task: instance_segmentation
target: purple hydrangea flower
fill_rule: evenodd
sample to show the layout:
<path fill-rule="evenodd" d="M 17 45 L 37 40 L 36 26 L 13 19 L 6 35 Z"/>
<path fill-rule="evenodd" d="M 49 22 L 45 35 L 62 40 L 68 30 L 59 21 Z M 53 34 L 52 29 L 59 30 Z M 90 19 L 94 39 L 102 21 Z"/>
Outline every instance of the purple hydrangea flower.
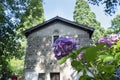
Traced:
<path fill-rule="evenodd" d="M 109 47 L 111 46 L 110 38 L 103 37 L 99 39 L 98 42 L 99 44 L 104 43 L 106 43 L 106 46 Z"/>
<path fill-rule="evenodd" d="M 118 34 L 111 34 L 109 37 L 111 45 L 112 44 L 113 44 L 117 42 L 118 40 Z"/>
<path fill-rule="evenodd" d="M 108 48 L 111 47 L 112 44 L 110 38 L 107 38 L 106 45 Z"/>
<path fill-rule="evenodd" d="M 104 37 L 103 37 L 99 39 L 98 41 L 99 45 L 101 43 L 106 43 L 108 40 L 108 38 Z"/>
<path fill-rule="evenodd" d="M 54 52 L 55 56 L 58 60 L 67 55 L 75 49 L 76 49 L 76 42 L 74 38 L 70 37 L 61 37 L 57 39 L 53 45 L 54 49 Z"/>

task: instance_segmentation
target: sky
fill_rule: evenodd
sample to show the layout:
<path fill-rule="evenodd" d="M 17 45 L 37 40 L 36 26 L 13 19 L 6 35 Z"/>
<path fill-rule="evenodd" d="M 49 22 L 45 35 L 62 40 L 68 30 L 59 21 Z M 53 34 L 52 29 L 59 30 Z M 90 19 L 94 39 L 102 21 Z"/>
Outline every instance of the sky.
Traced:
<path fill-rule="evenodd" d="M 75 1 L 77 0 L 44 0 L 43 6 L 44 8 L 44 13 L 46 20 L 50 19 L 56 16 L 59 16 L 67 19 L 73 21 L 73 14 L 75 5 Z M 104 10 L 103 12 L 103 7 L 99 6 L 101 7 L 97 6 L 95 6 L 90 4 L 91 11 L 95 13 L 96 15 L 96 19 L 100 22 L 102 27 L 107 28 L 111 26 L 111 20 L 118 14 L 120 14 L 120 7 L 118 7 L 118 9 L 116 13 L 117 14 L 112 15 L 114 16 L 105 15 Z"/>

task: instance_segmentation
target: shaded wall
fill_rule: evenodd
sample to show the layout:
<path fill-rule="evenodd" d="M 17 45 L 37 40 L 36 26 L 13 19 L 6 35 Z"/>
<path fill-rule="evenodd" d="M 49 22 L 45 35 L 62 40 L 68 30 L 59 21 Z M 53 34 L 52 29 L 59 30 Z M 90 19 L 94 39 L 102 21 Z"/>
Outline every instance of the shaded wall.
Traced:
<path fill-rule="evenodd" d="M 27 48 L 27 52 L 25 62 L 25 75 L 27 78 L 27 80 L 29 80 L 30 74 L 28 73 L 34 74 L 34 76 L 30 79 L 33 80 L 37 80 L 38 76 L 38 73 L 45 73 L 46 75 L 46 80 L 50 80 L 50 74 L 48 73 L 55 72 L 60 72 L 60 79 L 63 80 L 69 80 L 67 79 L 74 80 L 72 79 L 74 72 L 74 71 L 71 66 L 70 64 L 70 60 L 69 60 L 65 63 L 61 65 L 58 64 L 56 59 L 55 59 L 52 46 L 53 42 L 53 37 L 54 35 L 65 36 L 71 36 L 75 38 L 77 42 L 79 47 L 80 47 L 84 46 L 89 45 L 90 41 L 89 43 L 89 35 L 88 33 L 84 31 L 74 27 L 74 26 L 69 25 L 65 23 L 58 22 L 54 22 L 56 23 L 53 23 L 49 25 L 45 26 L 39 30 L 35 32 L 34 32 L 27 37 L 27 44 L 28 44 Z M 32 79 L 33 78 L 35 79 Z"/>

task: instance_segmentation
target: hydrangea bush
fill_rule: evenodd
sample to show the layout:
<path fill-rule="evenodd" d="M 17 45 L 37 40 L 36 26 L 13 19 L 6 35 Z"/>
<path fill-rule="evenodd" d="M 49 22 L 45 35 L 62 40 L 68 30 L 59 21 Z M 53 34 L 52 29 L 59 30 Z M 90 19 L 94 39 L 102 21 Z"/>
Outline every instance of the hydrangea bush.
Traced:
<path fill-rule="evenodd" d="M 97 44 L 93 46 L 89 46 L 81 48 L 76 48 L 77 45 L 74 38 L 68 37 L 62 37 L 56 40 L 54 44 L 54 49 L 55 57 L 58 59 L 58 63 L 61 64 L 65 62 L 68 58 L 72 58 L 71 65 L 78 73 L 81 71 L 83 71 L 83 75 L 81 76 L 80 76 L 79 80 L 120 80 L 120 66 L 119 68 L 120 62 L 120 36 L 117 34 L 112 34 L 108 37 L 104 37 L 99 39 Z M 88 72 L 93 76 L 90 76 L 86 73 Z"/>

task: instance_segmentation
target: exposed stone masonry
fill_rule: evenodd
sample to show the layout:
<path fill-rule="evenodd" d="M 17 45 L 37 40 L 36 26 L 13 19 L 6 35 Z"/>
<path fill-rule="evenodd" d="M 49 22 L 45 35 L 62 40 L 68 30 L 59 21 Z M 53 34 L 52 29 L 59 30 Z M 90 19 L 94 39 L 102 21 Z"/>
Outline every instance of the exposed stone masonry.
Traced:
<path fill-rule="evenodd" d="M 51 45 L 52 41 L 52 36 L 32 36 L 28 37 L 28 42 L 27 40 L 28 44 L 26 57 L 26 61 L 25 65 L 26 69 L 34 69 L 35 65 L 36 67 L 37 62 L 39 62 L 42 54 L 42 57 L 44 55 L 43 59 L 47 58 L 48 61 L 50 61 L 49 57 L 52 53 L 53 55 L 52 50 L 52 43 Z M 77 42 L 79 47 L 81 47 L 89 44 L 86 44 L 87 40 L 88 42 L 89 40 L 88 36 L 87 36 L 83 34 L 79 35 L 74 36 L 76 35 L 70 35 L 75 38 Z M 45 61 L 46 64 L 49 64 L 45 67 L 48 68 L 52 67 L 53 69 L 53 66 L 51 66 L 52 64 L 56 64 L 58 62 L 54 60 L 50 60 L 52 61 L 50 62 L 49 63 Z M 63 35 L 66 36 L 68 35 Z M 50 64 L 50 67 L 49 65 Z"/>

